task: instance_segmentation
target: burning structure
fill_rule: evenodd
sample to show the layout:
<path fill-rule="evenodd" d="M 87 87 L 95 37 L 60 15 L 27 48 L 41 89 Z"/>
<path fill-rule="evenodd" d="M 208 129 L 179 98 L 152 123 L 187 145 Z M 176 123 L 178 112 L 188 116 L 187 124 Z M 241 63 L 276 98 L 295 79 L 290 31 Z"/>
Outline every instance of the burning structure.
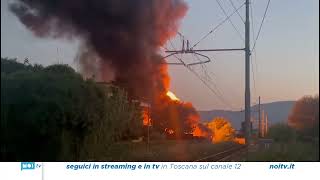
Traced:
<path fill-rule="evenodd" d="M 80 66 L 80 70 L 84 76 L 90 77 L 94 76 L 97 81 L 101 81 L 108 82 L 113 81 L 115 85 L 124 89 L 128 92 L 128 96 L 133 99 L 140 99 L 144 98 L 152 105 L 151 114 L 154 128 L 163 131 L 170 128 L 177 135 L 188 132 L 192 132 L 199 118 L 198 114 L 191 103 L 186 103 L 173 98 L 172 94 L 167 94 L 169 91 L 170 79 L 165 61 L 159 53 L 160 47 L 164 45 L 168 39 L 175 35 L 181 18 L 187 13 L 187 4 L 182 0 L 70 0 L 18 0 L 9 5 L 11 10 L 28 29 L 32 31 L 35 36 L 42 38 L 58 38 L 75 39 L 80 40 L 80 44 L 78 52 L 77 61 Z"/>

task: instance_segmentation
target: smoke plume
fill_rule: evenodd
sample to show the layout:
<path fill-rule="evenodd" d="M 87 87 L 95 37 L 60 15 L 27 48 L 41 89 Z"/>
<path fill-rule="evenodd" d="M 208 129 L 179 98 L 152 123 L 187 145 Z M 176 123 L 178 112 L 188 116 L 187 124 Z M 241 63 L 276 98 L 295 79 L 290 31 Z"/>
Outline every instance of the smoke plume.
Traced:
<path fill-rule="evenodd" d="M 178 20 L 185 15 L 187 8 L 186 4 L 180 0 L 20 0 L 15 3 L 11 4 L 10 8 L 25 26 L 33 32 L 37 37 L 70 38 L 80 38 L 83 43 L 79 51 L 79 62 L 83 71 L 87 74 L 92 73 L 103 80 L 113 80 L 128 89 L 131 94 L 138 97 L 145 96 L 149 97 L 153 94 L 151 90 L 156 90 L 167 91 L 169 79 L 167 73 L 167 69 L 163 63 L 163 59 L 157 53 L 160 46 L 164 45 L 165 41 L 176 33 Z"/>
<path fill-rule="evenodd" d="M 78 53 L 77 60 L 80 65 L 83 74 L 105 81 L 111 81 L 127 90 L 130 96 L 137 98 L 142 98 L 150 100 L 157 106 L 162 106 L 162 104 L 170 104 L 170 100 L 163 97 L 168 90 L 170 82 L 167 70 L 167 66 L 159 53 L 159 48 L 165 44 L 167 40 L 176 34 L 177 28 L 181 19 L 187 12 L 187 4 L 182 0 L 17 0 L 9 6 L 11 10 L 27 28 L 33 32 L 35 36 L 43 38 L 56 38 L 79 39 L 81 43 Z M 193 116 L 197 115 L 193 107 L 189 105 L 185 106 L 181 102 L 182 109 L 186 109 Z"/>

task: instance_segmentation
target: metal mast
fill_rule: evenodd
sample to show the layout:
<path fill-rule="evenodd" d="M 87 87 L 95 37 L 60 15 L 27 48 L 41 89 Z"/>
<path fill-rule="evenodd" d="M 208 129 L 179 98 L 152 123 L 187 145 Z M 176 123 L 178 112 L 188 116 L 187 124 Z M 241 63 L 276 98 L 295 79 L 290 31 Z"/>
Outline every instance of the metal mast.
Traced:
<path fill-rule="evenodd" d="M 245 4 L 246 8 L 246 12 L 245 31 L 245 123 L 246 129 L 245 136 L 247 145 L 248 144 L 250 143 L 251 129 L 250 115 L 251 111 L 250 97 L 250 33 L 249 10 L 249 0 L 246 0 Z"/>

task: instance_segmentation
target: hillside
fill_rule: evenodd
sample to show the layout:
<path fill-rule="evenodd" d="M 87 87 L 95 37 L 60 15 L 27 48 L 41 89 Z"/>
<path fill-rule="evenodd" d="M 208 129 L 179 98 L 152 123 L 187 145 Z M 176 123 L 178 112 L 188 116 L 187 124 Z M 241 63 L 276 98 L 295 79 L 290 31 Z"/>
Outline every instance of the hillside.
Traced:
<path fill-rule="evenodd" d="M 265 111 L 267 113 L 269 122 L 270 125 L 275 123 L 282 122 L 286 122 L 290 112 L 295 102 L 296 101 L 279 101 L 277 102 L 268 103 L 264 104 L 261 104 L 261 109 Z M 236 129 L 240 129 L 241 125 L 241 122 L 244 121 L 244 111 L 238 111 L 216 110 L 212 110 L 210 111 L 198 111 L 200 115 L 201 119 L 201 121 L 205 121 L 213 119 L 215 117 L 219 116 L 224 117 L 228 119 Z M 256 105 L 251 108 L 254 117 L 258 117 L 258 113 L 254 112 L 258 110 L 258 105 Z"/>

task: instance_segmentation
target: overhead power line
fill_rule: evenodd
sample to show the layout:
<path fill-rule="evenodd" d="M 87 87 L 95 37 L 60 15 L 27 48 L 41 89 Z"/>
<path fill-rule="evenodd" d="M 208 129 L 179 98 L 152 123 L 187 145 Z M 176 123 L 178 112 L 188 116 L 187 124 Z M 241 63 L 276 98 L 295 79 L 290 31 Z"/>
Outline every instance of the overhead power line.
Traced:
<path fill-rule="evenodd" d="M 232 105 L 228 103 L 229 102 L 225 100 L 221 94 L 220 94 L 216 91 L 203 79 L 202 79 L 200 75 L 192 69 L 190 67 L 186 66 L 188 70 L 192 72 L 206 87 L 220 99 L 224 104 L 228 106 L 231 110 L 234 109 Z"/>
<path fill-rule="evenodd" d="M 235 11 L 237 9 L 232 0 L 229 0 L 229 1 Z M 244 19 L 243 18 L 237 10 L 236 12 L 238 16 L 239 16 L 243 23 L 245 23 Z"/>
<path fill-rule="evenodd" d="M 217 85 L 213 80 L 209 74 L 209 71 L 208 70 L 206 64 L 201 64 L 202 74 L 203 72 L 203 77 L 202 79 L 206 81 L 209 85 L 212 85 L 222 97 L 224 97 L 224 93 L 221 93 L 224 91 L 220 91 L 218 86 Z M 193 58 L 194 57 L 197 58 L 198 61 L 201 61 L 197 55 L 198 54 L 194 54 Z M 230 92 L 234 95 L 237 93 L 232 92 L 232 89 L 229 89 Z M 211 71 L 210 73 L 213 74 L 215 76 Z M 217 58 L 212 58 L 215 59 Z M 228 103 L 230 104 L 229 101 Z M 232 106 L 231 104 L 230 106 Z"/>
<path fill-rule="evenodd" d="M 251 65 L 253 80 L 254 96 L 257 94 L 256 85 L 255 71 L 256 71 L 256 75 L 257 73 L 257 64 L 256 51 L 253 51 L 254 55 L 252 56 L 251 57 Z M 251 21 L 249 22 L 251 22 L 252 38 L 253 40 L 255 37 L 254 25 L 253 14 L 254 13 L 253 10 L 252 3 L 250 3 L 250 8 L 251 12 L 250 15 Z M 252 61 L 255 61 L 255 68 L 254 67 Z M 254 72 L 254 68 L 255 70 Z"/>
<path fill-rule="evenodd" d="M 184 42 L 183 40 L 182 50 L 177 51 L 175 50 L 168 50 L 164 52 L 171 53 L 163 58 L 175 55 L 174 56 L 182 63 L 172 63 L 175 64 L 184 65 L 186 68 L 199 78 L 203 84 L 207 86 L 220 100 L 226 104 L 228 104 L 221 94 L 223 94 L 218 92 L 208 84 L 209 80 L 203 80 L 207 78 L 203 78 L 189 66 L 194 65 L 201 65 L 205 63 L 210 62 L 210 58 L 202 54 L 196 52 L 231 51 L 244 51 L 245 53 L 245 96 L 244 100 L 245 110 L 245 136 L 246 144 L 251 144 L 251 138 L 252 140 L 250 124 L 251 112 L 251 99 L 250 90 L 251 72 L 253 75 L 254 87 L 255 85 L 255 78 L 253 68 L 250 71 L 250 67 L 253 67 L 251 57 L 251 53 L 255 49 L 257 40 L 258 40 L 270 3 L 270 0 L 268 2 L 258 33 L 257 37 L 255 38 L 254 45 L 251 52 L 250 48 L 250 35 L 251 37 L 250 28 L 250 9 L 252 9 L 250 6 L 250 0 L 245 0 L 245 15 L 245 39 L 244 43 L 245 47 L 243 48 L 232 48 L 226 49 L 228 48 L 212 49 L 192 49 L 197 45 L 210 34 L 212 33 L 220 26 L 226 21 L 228 20 L 236 31 L 241 35 L 231 20 L 230 17 L 239 10 L 241 6 L 231 15 L 228 16 L 226 12 L 222 6 L 219 0 L 216 1 L 223 12 L 226 16 L 226 19 L 217 26 L 198 41 L 195 45 L 190 48 L 189 46 L 189 42 L 187 39 L 187 49 L 184 48 Z M 209 59 L 208 61 L 188 64 L 185 63 L 180 59 L 176 56 L 178 54 L 197 54 Z M 204 71 L 204 66 L 202 66 L 202 67 Z M 251 18 L 253 20 L 252 15 Z M 233 3 L 232 1 L 229 2 Z"/>
<path fill-rule="evenodd" d="M 229 19 L 231 18 L 229 17 L 231 17 L 245 5 L 245 3 L 243 3 L 243 4 L 239 6 L 236 10 L 229 15 L 217 25 L 205 35 L 196 43 L 193 45 L 191 49 L 192 49 L 196 46 L 202 41 L 206 38 L 212 33 L 214 32 Z"/>
<path fill-rule="evenodd" d="M 255 16 L 253 15 L 254 13 L 252 5 L 252 3 L 250 3 L 250 8 L 251 12 L 250 16 L 251 14 L 251 23 L 252 35 L 252 39 L 256 38 L 255 37 L 255 33 L 254 24 L 255 22 L 253 17 Z M 256 55 L 256 51 L 254 51 L 254 55 L 255 59 L 256 70 L 257 70 L 257 66 Z"/>
<path fill-rule="evenodd" d="M 242 35 L 238 29 L 236 27 L 230 18 L 228 20 L 234 29 L 238 34 L 240 38 L 244 41 L 244 39 Z M 228 14 L 227 13 L 221 4 L 219 0 L 216 0 L 216 1 L 218 4 L 220 8 L 223 12 L 226 17 L 228 17 Z"/>
<path fill-rule="evenodd" d="M 173 56 L 180 61 L 180 63 L 196 76 L 212 93 L 214 93 L 217 98 L 228 107 L 232 110 L 233 109 L 234 109 L 232 105 L 227 101 L 225 99 L 220 92 L 220 91 L 213 89 L 200 75 L 189 66 L 180 58 L 175 54 Z M 167 50 L 168 50 L 165 46 L 164 48 Z"/>
<path fill-rule="evenodd" d="M 270 3 L 271 0 L 268 0 L 268 1 L 264 14 L 262 21 L 259 28 L 257 36 L 254 43 L 253 47 L 251 51 L 253 51 L 255 49 L 256 45 L 258 39 L 263 25 L 265 18 L 267 14 L 267 13 Z"/>

